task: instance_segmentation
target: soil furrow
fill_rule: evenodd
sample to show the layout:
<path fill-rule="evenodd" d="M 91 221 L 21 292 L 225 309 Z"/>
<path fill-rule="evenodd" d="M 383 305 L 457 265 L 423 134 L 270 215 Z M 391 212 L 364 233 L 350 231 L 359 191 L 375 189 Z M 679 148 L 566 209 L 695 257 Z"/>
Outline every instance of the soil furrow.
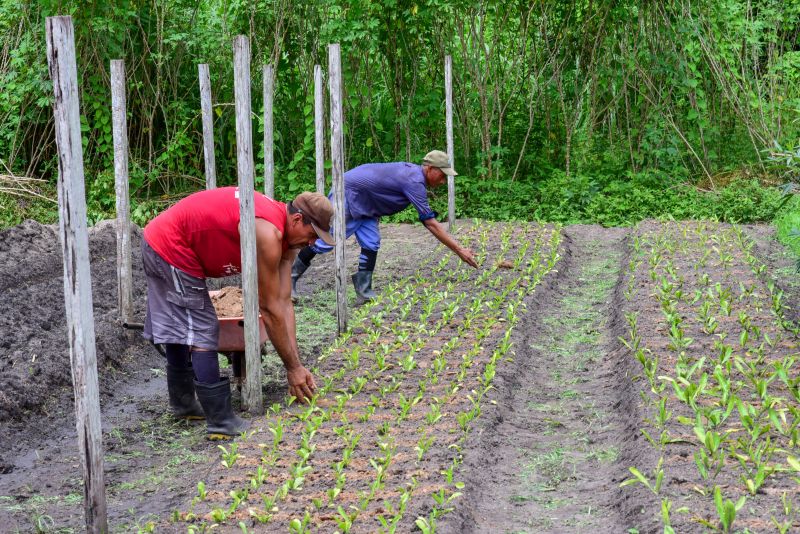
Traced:
<path fill-rule="evenodd" d="M 487 423 L 465 447 L 465 496 L 443 523 L 443 532 L 623 532 L 632 525 L 620 505 L 619 484 L 628 470 L 620 460 L 627 432 L 624 420 L 638 414 L 622 413 L 635 393 L 615 350 L 619 321 L 611 321 L 617 313 L 617 290 L 622 261 L 627 257 L 626 229 L 605 229 L 595 226 L 571 226 L 565 231 L 563 258 L 556 267 L 559 274 L 537 290 L 528 304 L 528 311 L 514 337 L 514 361 L 497 377 L 494 412 L 487 412 Z"/>

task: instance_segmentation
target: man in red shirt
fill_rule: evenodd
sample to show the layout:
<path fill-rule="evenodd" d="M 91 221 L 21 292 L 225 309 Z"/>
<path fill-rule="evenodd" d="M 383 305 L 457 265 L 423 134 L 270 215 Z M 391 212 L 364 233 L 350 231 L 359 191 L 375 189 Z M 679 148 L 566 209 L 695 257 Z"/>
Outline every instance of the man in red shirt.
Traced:
<path fill-rule="evenodd" d="M 235 435 L 248 428 L 248 422 L 235 415 L 231 407 L 231 394 L 229 380 L 220 376 L 217 351 L 219 331 L 218 320 L 207 290 L 205 277 L 221 277 L 239 273 L 241 269 L 239 226 L 239 190 L 233 186 L 193 193 L 159 215 L 145 227 L 142 254 L 148 289 L 144 336 L 154 343 L 165 345 L 170 406 L 176 416 L 189 419 L 206 417 L 209 438 L 222 438 Z M 301 363 L 296 337 L 294 309 L 291 300 L 291 269 L 298 250 L 320 239 L 333 245 L 329 230 L 333 211 L 330 201 L 321 194 L 304 192 L 286 205 L 255 192 L 254 199 L 259 308 L 271 341 L 286 367 L 290 393 L 301 401 L 312 396 L 316 387 L 312 375 Z"/>

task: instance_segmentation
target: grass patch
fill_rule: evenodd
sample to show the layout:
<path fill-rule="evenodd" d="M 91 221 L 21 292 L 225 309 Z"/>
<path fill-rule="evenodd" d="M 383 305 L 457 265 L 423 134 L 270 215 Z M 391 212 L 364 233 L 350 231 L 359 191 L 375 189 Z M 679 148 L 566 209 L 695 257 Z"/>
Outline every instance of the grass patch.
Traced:
<path fill-rule="evenodd" d="M 533 457 L 530 462 L 523 466 L 521 476 L 530 479 L 536 479 L 535 484 L 538 491 L 553 491 L 562 483 L 571 478 L 571 473 L 567 466 L 567 461 L 564 455 L 564 449 L 559 447 L 547 452 Z"/>
<path fill-rule="evenodd" d="M 800 206 L 795 202 L 790 202 L 787 208 L 775 221 L 776 231 L 778 239 L 790 249 L 795 257 L 800 257 Z"/>
<path fill-rule="evenodd" d="M 606 448 L 600 448 L 591 450 L 587 456 L 587 459 L 596 460 L 601 463 L 612 463 L 616 461 L 619 455 L 619 450 L 615 447 L 611 446 Z"/>

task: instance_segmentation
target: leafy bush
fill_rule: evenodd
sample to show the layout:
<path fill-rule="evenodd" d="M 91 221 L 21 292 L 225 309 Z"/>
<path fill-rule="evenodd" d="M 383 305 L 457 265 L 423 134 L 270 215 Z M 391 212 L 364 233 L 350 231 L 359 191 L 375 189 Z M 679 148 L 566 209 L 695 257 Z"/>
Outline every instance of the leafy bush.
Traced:
<path fill-rule="evenodd" d="M 458 218 L 480 218 L 492 220 L 536 220 L 566 224 L 597 223 L 606 226 L 630 226 L 646 218 L 711 219 L 735 223 L 765 222 L 773 220 L 781 199 L 781 193 L 777 188 L 762 186 L 755 180 L 738 180 L 715 192 L 703 192 L 690 185 L 672 180 L 662 173 L 641 173 L 615 179 L 578 176 L 567 178 L 563 172 L 554 171 L 550 178 L 536 184 L 509 181 L 460 178 L 456 186 Z M 432 196 L 431 205 L 445 219 L 447 210 L 446 188 L 442 188 Z M 385 219 L 390 222 L 413 222 L 417 220 L 416 212 L 411 208 Z"/>

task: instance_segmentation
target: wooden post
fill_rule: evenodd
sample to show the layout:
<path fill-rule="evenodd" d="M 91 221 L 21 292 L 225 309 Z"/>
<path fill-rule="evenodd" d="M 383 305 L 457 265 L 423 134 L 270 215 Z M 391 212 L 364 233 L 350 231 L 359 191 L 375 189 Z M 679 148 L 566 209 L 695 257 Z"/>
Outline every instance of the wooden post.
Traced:
<path fill-rule="evenodd" d="M 132 321 L 133 309 L 133 294 L 131 246 L 128 159 L 128 147 L 126 105 L 126 78 L 124 60 L 112 60 L 110 65 L 111 75 L 112 103 L 112 123 L 113 127 L 116 204 L 117 277 L 118 287 L 118 308 L 122 322 L 128 323 Z"/>
<path fill-rule="evenodd" d="M 244 408 L 254 414 L 263 412 L 263 400 L 261 387 L 262 375 L 258 318 L 258 293 L 256 271 L 255 215 L 254 214 L 254 168 L 251 120 L 250 49 L 249 40 L 245 35 L 236 36 L 233 43 L 234 65 L 234 80 L 236 123 L 237 157 L 240 211 L 240 240 L 241 244 L 243 301 L 245 324 L 244 330 L 245 342 L 246 376 L 242 393 L 242 401 Z"/>
<path fill-rule="evenodd" d="M 89 255 L 82 146 L 73 24 L 71 17 L 46 17 L 46 38 L 49 69 L 54 88 L 54 120 L 59 172 L 58 181 L 59 227 L 63 256 L 65 309 L 75 401 L 77 435 L 79 455 L 83 470 L 84 508 L 87 533 L 108 532 L 104 479 L 102 439 Z"/>
<path fill-rule="evenodd" d="M 325 189 L 324 155 L 324 89 L 321 65 L 314 65 L 314 72 L 315 94 L 315 143 L 316 169 L 316 191 L 322 194 L 326 194 Z"/>
<path fill-rule="evenodd" d="M 216 188 L 215 158 L 214 145 L 212 100 L 209 68 L 208 64 L 199 64 L 198 67 L 201 102 L 201 110 L 203 129 L 203 139 L 205 166 L 206 189 L 212 189 Z"/>
<path fill-rule="evenodd" d="M 274 170 L 273 147 L 273 105 L 274 83 L 274 73 L 272 64 L 263 65 L 263 92 L 264 114 L 264 191 L 266 196 L 274 199 Z"/>
<path fill-rule="evenodd" d="M 328 45 L 328 62 L 330 101 L 332 177 L 333 195 L 335 255 L 336 305 L 338 330 L 340 334 L 347 330 L 347 272 L 345 252 L 344 180 L 343 116 L 341 90 L 342 79 L 341 70 L 340 45 L 337 43 Z"/>
<path fill-rule="evenodd" d="M 453 128 L 452 93 L 452 57 L 448 54 L 445 58 L 445 82 L 446 104 L 446 125 L 447 151 L 450 168 L 454 167 Z M 448 231 L 452 233 L 455 229 L 455 192 L 454 177 L 448 175 L 447 179 L 448 189 Z"/>

